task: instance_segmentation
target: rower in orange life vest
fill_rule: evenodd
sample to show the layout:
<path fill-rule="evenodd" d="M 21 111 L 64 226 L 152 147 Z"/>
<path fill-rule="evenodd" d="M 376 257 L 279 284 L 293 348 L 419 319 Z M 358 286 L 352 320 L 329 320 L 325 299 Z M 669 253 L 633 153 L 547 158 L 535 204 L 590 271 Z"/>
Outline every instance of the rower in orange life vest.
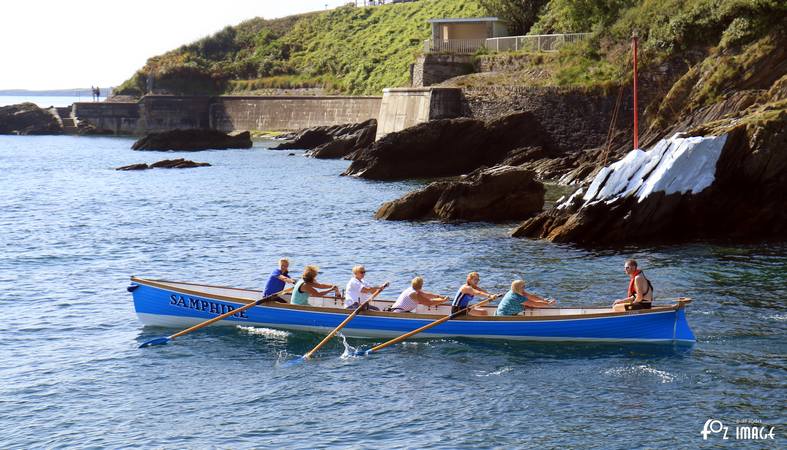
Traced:
<path fill-rule="evenodd" d="M 651 309 L 653 298 L 653 287 L 650 281 L 645 276 L 643 272 L 637 268 L 637 262 L 632 259 L 626 260 L 624 268 L 626 273 L 630 276 L 630 281 L 628 289 L 628 296 L 622 299 L 616 300 L 612 306 L 615 311 L 647 309 Z"/>

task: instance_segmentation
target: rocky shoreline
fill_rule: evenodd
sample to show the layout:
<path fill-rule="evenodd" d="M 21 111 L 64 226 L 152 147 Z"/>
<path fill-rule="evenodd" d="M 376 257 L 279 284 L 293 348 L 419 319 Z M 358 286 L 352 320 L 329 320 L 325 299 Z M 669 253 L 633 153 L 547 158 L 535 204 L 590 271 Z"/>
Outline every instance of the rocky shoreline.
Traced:
<path fill-rule="evenodd" d="M 389 220 L 424 220 L 437 219 L 443 221 L 479 221 L 500 222 L 525 219 L 540 212 L 543 208 L 545 189 L 542 183 L 535 179 L 535 173 L 524 168 L 504 165 L 486 169 L 480 169 L 472 173 L 449 180 L 434 182 L 421 189 L 407 194 L 399 199 L 383 204 L 375 214 L 375 218 Z"/>
<path fill-rule="evenodd" d="M 306 156 L 322 159 L 352 159 L 355 153 L 373 144 L 377 128 L 377 122 L 375 119 L 355 124 L 311 127 L 279 137 L 288 141 L 271 148 L 271 150 L 285 150 L 300 149 L 307 150 Z"/>
<path fill-rule="evenodd" d="M 57 120 L 54 115 L 32 103 L 23 103 L 19 104 L 0 107 L 0 135 L 4 134 L 19 135 L 43 135 L 62 134 L 63 130 L 62 126 Z"/>
<path fill-rule="evenodd" d="M 488 122 L 470 118 L 440 119 L 422 123 L 395 133 L 390 133 L 355 155 L 352 163 L 343 174 L 377 180 L 394 180 L 464 175 L 483 166 L 504 165 L 518 165 L 522 162 L 534 158 L 555 155 L 555 144 L 534 116 L 527 112 L 513 114 Z"/>
<path fill-rule="evenodd" d="M 117 171 L 135 171 L 152 169 L 156 168 L 175 169 L 203 167 L 208 167 L 212 165 L 204 162 L 197 162 L 180 158 L 179 159 L 167 160 L 162 160 L 151 164 L 143 163 L 138 163 L 116 168 Z"/>
<path fill-rule="evenodd" d="M 253 143 L 249 132 L 247 131 L 232 135 L 227 134 L 220 131 L 209 129 L 178 129 L 159 133 L 151 133 L 136 141 L 132 146 L 132 150 L 163 151 L 191 151 L 237 149 L 247 149 L 252 147 Z"/>
<path fill-rule="evenodd" d="M 787 79 L 782 68 L 753 82 L 743 80 L 744 86 L 701 108 L 694 107 L 685 92 L 685 83 L 702 83 L 688 67 L 678 65 L 669 76 L 673 83 L 653 91 L 645 108 L 649 113 L 640 141 L 643 148 L 631 151 L 631 127 L 613 128 L 607 144 L 601 137 L 599 123 L 606 119 L 577 113 L 579 109 L 597 110 L 589 106 L 595 101 L 602 112 L 610 107 L 599 93 L 577 102 L 577 91 L 552 89 L 551 105 L 574 104 L 574 114 L 555 113 L 542 105 L 530 111 L 514 112 L 484 119 L 465 117 L 433 120 L 387 135 L 378 141 L 356 139 L 362 124 L 308 129 L 292 135 L 294 142 L 277 148 L 307 148 L 311 156 L 332 145 L 347 147 L 333 156 L 353 160 L 343 175 L 375 180 L 445 178 L 380 206 L 374 217 L 386 220 L 490 221 L 525 220 L 511 232 L 512 236 L 571 243 L 590 247 L 638 243 L 668 243 L 707 239 L 787 238 Z M 542 182 L 548 180 L 575 187 L 575 193 L 544 211 L 544 190 Z M 512 109 L 518 97 L 504 96 L 497 107 L 494 99 L 486 99 L 486 111 Z M 770 65 L 787 66 L 784 50 L 762 56 Z M 471 101 L 477 110 L 484 102 L 476 91 Z M 342 134 L 353 136 L 352 145 L 344 143 Z"/>

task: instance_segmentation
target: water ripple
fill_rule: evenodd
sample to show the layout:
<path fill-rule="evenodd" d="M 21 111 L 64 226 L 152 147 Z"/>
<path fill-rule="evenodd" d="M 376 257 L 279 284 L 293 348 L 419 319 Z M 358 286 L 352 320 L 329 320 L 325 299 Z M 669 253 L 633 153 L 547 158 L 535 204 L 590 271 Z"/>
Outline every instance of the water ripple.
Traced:
<path fill-rule="evenodd" d="M 397 197 L 423 182 L 379 183 L 338 176 L 348 162 L 293 158 L 257 147 L 250 151 L 208 151 L 198 158 L 215 165 L 203 171 L 116 172 L 110 169 L 153 157 L 129 150 L 128 138 L 0 137 L 0 187 L 0 218 L 0 307 L 4 317 L 0 332 L 0 423 L 2 448 L 120 447 L 141 448 L 415 448 L 628 448 L 645 441 L 648 447 L 692 447 L 700 445 L 699 431 L 707 417 L 783 422 L 787 343 L 787 245 L 700 244 L 591 251 L 545 242 L 509 239 L 510 225 L 379 222 L 371 218 L 381 202 Z M 174 330 L 140 327 L 125 288 L 131 274 L 259 289 L 278 257 L 290 256 L 295 274 L 307 263 L 321 265 L 320 280 L 344 285 L 354 264 L 366 264 L 371 282 L 392 280 L 391 296 L 416 275 L 425 276 L 427 289 L 451 296 L 468 271 L 479 270 L 484 288 L 502 293 L 514 278 L 525 278 L 533 291 L 560 299 L 563 305 L 607 304 L 627 289 L 622 260 L 635 256 L 656 285 L 657 298 L 693 296 L 687 315 L 698 338 L 696 347 L 558 344 L 435 339 L 402 343 L 367 357 L 353 357 L 356 349 L 369 348 L 380 340 L 334 339 L 307 363 L 286 365 L 316 345 L 322 336 L 252 327 L 200 330 L 160 347 L 139 350 L 138 344 Z M 681 420 L 663 420 L 681 411 Z"/>

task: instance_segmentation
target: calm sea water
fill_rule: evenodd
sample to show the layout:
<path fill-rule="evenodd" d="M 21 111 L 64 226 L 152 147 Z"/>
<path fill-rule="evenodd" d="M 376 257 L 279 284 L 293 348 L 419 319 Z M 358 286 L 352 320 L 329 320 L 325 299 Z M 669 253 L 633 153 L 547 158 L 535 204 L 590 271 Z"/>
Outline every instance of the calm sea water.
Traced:
<path fill-rule="evenodd" d="M 11 105 L 26 102 L 31 102 L 42 108 L 47 108 L 51 106 L 60 107 L 69 106 L 75 102 L 88 102 L 93 101 L 88 93 L 87 95 L 61 96 L 4 96 L 0 95 L 0 106 Z"/>
<path fill-rule="evenodd" d="M 415 182 L 381 183 L 337 176 L 348 162 L 315 160 L 267 150 L 261 141 L 253 149 L 191 153 L 131 152 L 129 139 L 96 137 L 0 137 L 0 406 L 0 447 L 289 448 L 657 448 L 720 445 L 733 448 L 784 445 L 787 360 L 787 244 L 738 245 L 701 244 L 595 251 L 507 237 L 511 225 L 376 222 L 372 217 L 377 206 L 419 185 Z M 130 275 L 259 288 L 281 255 L 290 256 L 295 272 L 310 262 L 322 266 L 321 281 L 345 284 L 353 264 L 366 264 L 370 282 L 392 281 L 391 294 L 399 291 L 415 273 L 425 276 L 428 289 L 451 295 L 469 270 L 479 270 L 482 286 L 501 293 L 515 277 L 524 277 L 536 292 L 558 298 L 564 305 L 603 304 L 622 295 L 628 283 L 622 268 L 625 257 L 637 257 L 662 297 L 693 296 L 687 315 L 699 341 L 689 350 L 649 346 L 538 344 L 448 340 L 408 342 L 366 359 L 341 358 L 345 346 L 337 338 L 310 363 L 286 368 L 280 363 L 307 351 L 321 336 L 259 329 L 236 329 L 200 331 L 164 347 L 137 349 L 140 342 L 175 330 L 143 328 L 136 319 L 127 286 Z M 777 442 L 753 443 L 701 439 L 700 430 L 710 417 L 731 425 L 752 419 L 776 427 Z M 113 167 L 177 157 L 209 162 L 212 168 L 116 172 Z M 350 340 L 348 344 L 370 346 L 374 341 Z"/>

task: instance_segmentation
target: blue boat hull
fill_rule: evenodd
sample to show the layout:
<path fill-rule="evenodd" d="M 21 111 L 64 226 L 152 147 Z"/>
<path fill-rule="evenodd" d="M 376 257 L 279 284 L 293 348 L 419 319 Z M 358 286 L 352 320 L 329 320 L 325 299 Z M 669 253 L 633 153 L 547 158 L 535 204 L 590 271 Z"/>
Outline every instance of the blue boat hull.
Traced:
<path fill-rule="evenodd" d="M 420 338 L 441 337 L 459 337 L 512 340 L 552 341 L 663 342 L 694 342 L 695 338 L 687 323 L 684 307 L 671 307 L 658 310 L 578 316 L 565 316 L 517 318 L 477 318 L 467 317 L 451 320 L 423 332 Z M 193 290 L 168 288 L 145 284 L 138 279 L 131 289 L 137 314 L 144 325 L 179 328 L 193 325 L 248 304 L 252 299 L 234 301 L 224 296 L 207 293 L 195 294 Z M 307 331 L 326 334 L 347 317 L 348 312 L 336 309 L 265 303 L 245 310 L 215 324 L 234 326 L 238 325 Z M 395 337 L 432 322 L 438 317 L 409 317 L 405 314 L 361 313 L 342 330 L 345 335 L 356 337 Z"/>

